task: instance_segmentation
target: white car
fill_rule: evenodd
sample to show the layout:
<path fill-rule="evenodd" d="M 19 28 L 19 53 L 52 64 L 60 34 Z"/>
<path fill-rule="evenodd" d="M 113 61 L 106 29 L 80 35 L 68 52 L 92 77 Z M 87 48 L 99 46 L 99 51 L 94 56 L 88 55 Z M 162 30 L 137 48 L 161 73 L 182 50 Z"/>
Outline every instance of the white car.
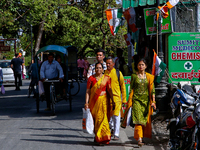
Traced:
<path fill-rule="evenodd" d="M 3 76 L 3 83 L 14 83 L 15 81 L 14 75 L 13 71 L 11 67 L 11 60 L 0 60 L 0 67 L 2 68 Z"/>

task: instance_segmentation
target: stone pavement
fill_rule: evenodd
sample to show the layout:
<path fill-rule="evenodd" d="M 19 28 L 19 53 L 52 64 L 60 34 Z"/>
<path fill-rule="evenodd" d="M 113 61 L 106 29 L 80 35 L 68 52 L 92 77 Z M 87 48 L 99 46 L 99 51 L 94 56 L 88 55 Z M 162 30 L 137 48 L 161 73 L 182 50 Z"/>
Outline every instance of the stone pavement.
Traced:
<path fill-rule="evenodd" d="M 132 150 L 138 150 L 136 149 L 143 150 L 169 150 L 168 143 L 169 133 L 170 132 L 166 130 L 166 122 L 161 122 L 162 118 L 157 118 L 157 120 L 152 121 L 152 139 L 145 138 L 143 139 L 145 144 L 142 148 L 137 145 L 137 141 L 133 138 L 134 132 L 134 128 L 130 127 L 130 126 L 125 129 L 121 128 L 120 129 L 120 139 L 119 141 L 115 141 L 111 140 L 109 145 L 107 146 L 103 146 L 95 147 L 95 149 L 101 148 L 103 150 L 103 149 L 107 150 L 108 149 L 112 149 L 112 146 L 116 145 L 119 149 Z M 84 84 L 86 83 L 82 83 L 82 87 Z M 114 147 L 113 148 L 116 150 Z"/>

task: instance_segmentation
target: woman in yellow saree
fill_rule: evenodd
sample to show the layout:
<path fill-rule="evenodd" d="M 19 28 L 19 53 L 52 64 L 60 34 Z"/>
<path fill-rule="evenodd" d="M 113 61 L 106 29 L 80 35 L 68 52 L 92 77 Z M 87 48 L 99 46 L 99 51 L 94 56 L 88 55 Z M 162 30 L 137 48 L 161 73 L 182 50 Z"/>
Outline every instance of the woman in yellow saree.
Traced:
<path fill-rule="evenodd" d="M 114 102 L 111 87 L 111 80 L 109 76 L 101 74 L 103 73 L 103 66 L 100 62 L 95 65 L 95 70 L 96 74 L 91 76 L 88 80 L 87 84 L 86 97 L 85 96 L 86 101 L 85 105 L 85 109 L 90 108 L 90 110 L 94 120 L 94 129 L 95 137 L 94 142 L 96 142 L 100 144 L 108 144 L 111 139 L 111 135 L 109 125 L 111 105 L 110 104 L 110 99 L 111 97 L 113 109 L 115 105 Z"/>
<path fill-rule="evenodd" d="M 132 116 L 133 124 L 135 124 L 134 137 L 138 142 L 138 145 L 141 146 L 145 144 L 141 141 L 143 137 L 151 138 L 152 133 L 151 122 L 151 116 L 153 112 L 153 108 L 156 109 L 155 98 L 154 80 L 154 76 L 144 71 L 147 67 L 147 64 L 145 59 L 141 59 L 137 61 L 135 68 L 137 72 L 131 76 L 130 93 L 129 98 L 125 112 L 125 116 L 123 121 L 122 122 L 121 127 L 126 127 L 126 123 L 127 115 L 129 108 L 132 107 Z"/>

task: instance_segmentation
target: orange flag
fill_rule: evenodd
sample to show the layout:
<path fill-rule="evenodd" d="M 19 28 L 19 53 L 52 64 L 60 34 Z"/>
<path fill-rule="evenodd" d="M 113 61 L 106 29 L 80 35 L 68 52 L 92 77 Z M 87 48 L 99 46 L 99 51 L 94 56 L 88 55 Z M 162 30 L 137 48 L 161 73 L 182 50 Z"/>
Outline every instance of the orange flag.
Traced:
<path fill-rule="evenodd" d="M 127 21 L 129 26 L 132 31 L 132 32 L 136 32 L 138 30 L 136 26 L 136 15 L 135 11 L 133 7 L 131 7 L 124 12 L 123 13 L 124 16 Z"/>

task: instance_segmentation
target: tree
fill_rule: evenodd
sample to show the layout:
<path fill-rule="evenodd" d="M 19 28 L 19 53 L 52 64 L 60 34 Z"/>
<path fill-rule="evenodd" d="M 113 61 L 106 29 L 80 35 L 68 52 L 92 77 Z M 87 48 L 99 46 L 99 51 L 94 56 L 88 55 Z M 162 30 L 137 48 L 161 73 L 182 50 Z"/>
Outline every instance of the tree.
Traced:
<path fill-rule="evenodd" d="M 29 52 L 30 48 L 26 46 L 30 45 L 30 33 L 28 27 L 31 23 L 33 26 L 33 32 L 35 47 L 35 52 L 41 47 L 51 44 L 62 45 L 73 45 L 77 47 L 80 54 L 84 54 L 95 49 L 100 47 L 103 48 L 109 52 L 112 52 L 117 47 L 125 48 L 126 46 L 123 36 L 126 31 L 124 26 L 119 32 L 116 36 L 112 36 L 110 32 L 109 26 L 105 14 L 105 10 L 109 7 L 117 7 L 116 0 L 83 0 L 79 1 L 71 0 L 61 0 L 57 1 L 53 0 L 15 0 L 11 3 L 6 0 L 2 0 L 0 3 L 1 10 L 0 8 L 0 27 L 1 25 L 0 33 L 3 33 L 5 37 L 16 37 L 18 28 L 21 26 L 23 30 L 29 33 L 24 35 L 21 38 L 21 46 Z M 6 11 L 8 17 L 1 18 Z M 17 18 L 14 22 L 13 18 Z"/>

